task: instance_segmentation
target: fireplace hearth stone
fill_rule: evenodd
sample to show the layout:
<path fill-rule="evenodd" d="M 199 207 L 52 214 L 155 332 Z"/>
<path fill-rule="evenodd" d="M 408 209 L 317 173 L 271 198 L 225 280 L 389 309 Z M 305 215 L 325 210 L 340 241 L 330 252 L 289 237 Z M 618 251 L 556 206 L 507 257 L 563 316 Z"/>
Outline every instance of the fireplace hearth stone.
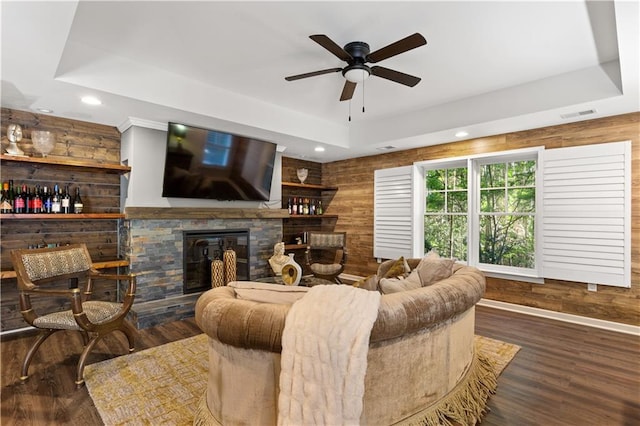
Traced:
<path fill-rule="evenodd" d="M 268 259 L 272 256 L 274 243 L 282 240 L 282 219 L 277 217 L 248 217 L 231 218 L 224 211 L 225 217 L 216 219 L 214 214 L 211 219 L 176 218 L 168 219 L 142 219 L 130 218 L 123 221 L 120 238 L 121 252 L 126 254 L 130 272 L 136 275 L 138 287 L 135 301 L 131 314 L 132 323 L 140 329 L 194 316 L 195 302 L 201 293 L 184 294 L 183 289 L 183 239 L 185 230 L 190 232 L 240 230 L 248 230 L 249 234 L 247 267 L 249 280 L 271 274 Z M 155 217 L 162 217 L 156 213 Z M 242 213 L 247 216 L 247 212 Z"/>

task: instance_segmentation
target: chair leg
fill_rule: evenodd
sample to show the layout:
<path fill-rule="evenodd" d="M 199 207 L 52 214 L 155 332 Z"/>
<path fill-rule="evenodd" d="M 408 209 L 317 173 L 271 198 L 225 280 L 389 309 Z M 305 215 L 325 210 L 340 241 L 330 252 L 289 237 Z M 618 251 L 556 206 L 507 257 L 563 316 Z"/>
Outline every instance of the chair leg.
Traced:
<path fill-rule="evenodd" d="M 43 342 L 50 336 L 55 332 L 61 330 L 49 329 L 45 329 L 47 330 L 42 330 L 29 350 L 26 355 L 22 367 L 20 379 L 23 381 L 28 378 L 28 370 L 33 357 Z"/>
<path fill-rule="evenodd" d="M 90 340 L 89 333 L 83 330 L 79 332 L 81 333 L 83 340 L 83 346 L 86 346 Z"/>
<path fill-rule="evenodd" d="M 134 351 L 135 349 L 135 338 L 137 331 L 128 321 L 124 321 L 123 324 L 122 328 L 119 330 L 124 333 L 127 338 L 129 345 L 129 351 L 130 353 Z"/>
<path fill-rule="evenodd" d="M 93 337 L 85 347 L 78 361 L 76 379 L 75 383 L 78 388 L 82 387 L 84 384 L 83 374 L 87 358 L 95 346 L 106 334 L 98 334 Z M 117 329 L 124 333 L 127 338 L 129 346 L 129 353 L 133 352 L 136 348 L 134 347 L 136 330 L 128 321 L 124 321 L 121 328 Z"/>
<path fill-rule="evenodd" d="M 75 383 L 78 389 L 84 385 L 83 373 L 85 366 L 86 361 L 88 356 L 94 347 L 97 343 L 103 336 L 99 334 L 93 337 L 85 347 L 78 361 L 76 379 Z"/>

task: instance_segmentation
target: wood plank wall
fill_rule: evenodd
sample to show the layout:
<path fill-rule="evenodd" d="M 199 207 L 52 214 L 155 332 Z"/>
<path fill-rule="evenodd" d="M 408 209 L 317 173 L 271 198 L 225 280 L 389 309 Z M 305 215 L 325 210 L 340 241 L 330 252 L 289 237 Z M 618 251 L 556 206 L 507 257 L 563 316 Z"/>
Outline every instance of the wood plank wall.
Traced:
<path fill-rule="evenodd" d="M 628 140 L 632 140 L 632 287 L 628 289 L 598 286 L 598 292 L 588 292 L 585 283 L 565 282 L 547 279 L 544 285 L 488 278 L 485 298 L 501 301 L 628 324 L 640 325 L 640 112 L 562 125 L 554 126 L 384 154 L 322 164 L 323 185 L 340 187 L 326 212 L 339 215 L 335 230 L 348 232 L 349 261 L 345 273 L 366 276 L 376 272 L 378 264 L 373 257 L 373 170 L 408 165 L 418 161 L 541 146 L 547 149 Z M 287 168 L 291 159 L 283 159 L 283 170 Z"/>
<path fill-rule="evenodd" d="M 120 164 L 120 132 L 114 127 L 55 117 L 49 115 L 2 108 L 1 115 L 1 139 L 3 152 L 8 144 L 6 133 L 8 124 L 20 124 L 23 130 L 23 138 L 17 145 L 28 155 L 40 156 L 33 149 L 31 141 L 31 130 L 49 130 L 56 134 L 56 145 L 49 157 L 89 161 L 93 163 Z M 113 260 L 118 257 L 118 242 L 119 220 L 20 220 L 2 219 L 0 226 L 0 269 L 11 270 L 10 249 L 25 248 L 32 244 L 43 244 L 56 243 L 61 244 L 86 243 L 94 262 Z M 83 169 L 79 167 L 68 168 L 39 164 L 3 162 L 0 175 L 0 183 L 13 178 L 16 187 L 24 183 L 31 188 L 37 184 L 51 187 L 56 183 L 63 189 L 67 184 L 73 192 L 76 187 L 80 187 L 85 213 L 120 213 L 120 177 L 118 173 Z M 19 311 L 16 278 L 2 279 L 0 292 L 1 302 L 1 325 L 2 331 L 24 327 L 25 323 Z M 94 300 L 116 300 L 114 282 L 98 283 Z"/>

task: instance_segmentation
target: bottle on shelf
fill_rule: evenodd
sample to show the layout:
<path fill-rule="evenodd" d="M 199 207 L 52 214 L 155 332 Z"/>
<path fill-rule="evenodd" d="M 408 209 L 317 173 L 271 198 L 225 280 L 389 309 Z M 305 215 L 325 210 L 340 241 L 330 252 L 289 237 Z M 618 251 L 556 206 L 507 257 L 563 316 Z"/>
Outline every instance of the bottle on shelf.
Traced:
<path fill-rule="evenodd" d="M 42 192 L 42 202 L 43 206 L 42 211 L 44 213 L 52 213 L 52 196 L 47 186 L 44 186 Z"/>
<path fill-rule="evenodd" d="M 31 191 L 29 187 L 25 184 L 23 184 L 22 187 L 22 192 L 25 202 L 25 213 L 32 213 L 33 211 L 33 201 Z"/>
<path fill-rule="evenodd" d="M 316 215 L 317 213 L 316 208 L 317 210 L 315 199 L 312 199 L 311 201 L 309 214 L 312 215 Z"/>
<path fill-rule="evenodd" d="M 290 198 L 288 198 L 287 204 L 288 214 L 291 215 L 293 210 L 292 199 Z"/>
<path fill-rule="evenodd" d="M 61 213 L 61 195 L 60 193 L 58 184 L 55 184 L 54 187 L 52 196 L 51 207 L 51 211 L 54 215 L 55 214 Z"/>
<path fill-rule="evenodd" d="M 9 188 L 9 182 L 3 182 L 2 197 L 0 201 L 0 213 L 13 213 L 13 203 L 11 195 Z"/>
<path fill-rule="evenodd" d="M 14 201 L 13 209 L 14 213 L 19 214 L 23 214 L 27 212 L 26 210 L 25 189 L 23 185 L 23 191 L 16 190 Z"/>
<path fill-rule="evenodd" d="M 69 186 L 65 184 L 65 188 L 61 198 L 61 211 L 63 214 L 67 214 L 72 213 L 72 210 L 71 197 L 69 193 Z"/>
<path fill-rule="evenodd" d="M 316 211 L 318 215 L 322 215 L 324 212 L 322 204 L 322 200 L 318 200 L 318 205 Z"/>
<path fill-rule="evenodd" d="M 293 198 L 292 211 L 291 215 L 297 215 L 298 213 L 298 209 L 297 198 L 295 197 Z"/>
<path fill-rule="evenodd" d="M 73 201 L 73 212 L 77 214 L 79 214 L 83 212 L 83 202 L 80 193 L 80 188 L 76 187 L 75 191 L 75 195 Z"/>
<path fill-rule="evenodd" d="M 40 186 L 36 185 L 34 189 L 34 192 L 31 198 L 31 203 L 32 205 L 31 212 L 35 214 L 39 214 L 43 212 L 43 206 L 41 193 Z"/>

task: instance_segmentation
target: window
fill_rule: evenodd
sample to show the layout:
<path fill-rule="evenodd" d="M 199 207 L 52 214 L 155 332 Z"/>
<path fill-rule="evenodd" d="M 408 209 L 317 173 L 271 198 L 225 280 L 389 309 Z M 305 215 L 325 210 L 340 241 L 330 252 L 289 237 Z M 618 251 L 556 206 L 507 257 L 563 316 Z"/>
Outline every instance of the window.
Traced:
<path fill-rule="evenodd" d="M 480 183 L 479 196 L 479 212 L 478 243 L 479 263 L 531 269 L 535 268 L 535 213 L 536 209 L 535 196 L 535 187 L 536 161 L 527 160 L 502 163 L 483 164 L 479 166 Z"/>
<path fill-rule="evenodd" d="M 449 161 L 424 162 L 420 164 L 424 172 L 424 252 L 434 249 L 443 256 L 452 257 L 492 272 L 536 276 L 538 271 L 537 204 L 537 150 L 523 150 Z"/>
<path fill-rule="evenodd" d="M 529 281 L 542 283 L 542 278 L 625 287 L 631 287 L 631 213 L 632 193 L 631 141 L 622 141 L 545 150 L 541 147 L 447 159 L 416 162 L 412 165 L 376 170 L 374 182 L 374 258 L 389 259 L 405 256 L 419 257 L 432 247 L 444 256 L 452 256 L 495 276 L 513 279 L 524 278 Z"/>
<path fill-rule="evenodd" d="M 451 257 L 466 261 L 467 257 L 468 207 L 467 178 L 467 170 L 465 166 L 459 168 L 435 169 L 426 171 L 426 199 L 424 223 L 424 247 L 425 253 L 433 249 L 444 256 Z"/>

